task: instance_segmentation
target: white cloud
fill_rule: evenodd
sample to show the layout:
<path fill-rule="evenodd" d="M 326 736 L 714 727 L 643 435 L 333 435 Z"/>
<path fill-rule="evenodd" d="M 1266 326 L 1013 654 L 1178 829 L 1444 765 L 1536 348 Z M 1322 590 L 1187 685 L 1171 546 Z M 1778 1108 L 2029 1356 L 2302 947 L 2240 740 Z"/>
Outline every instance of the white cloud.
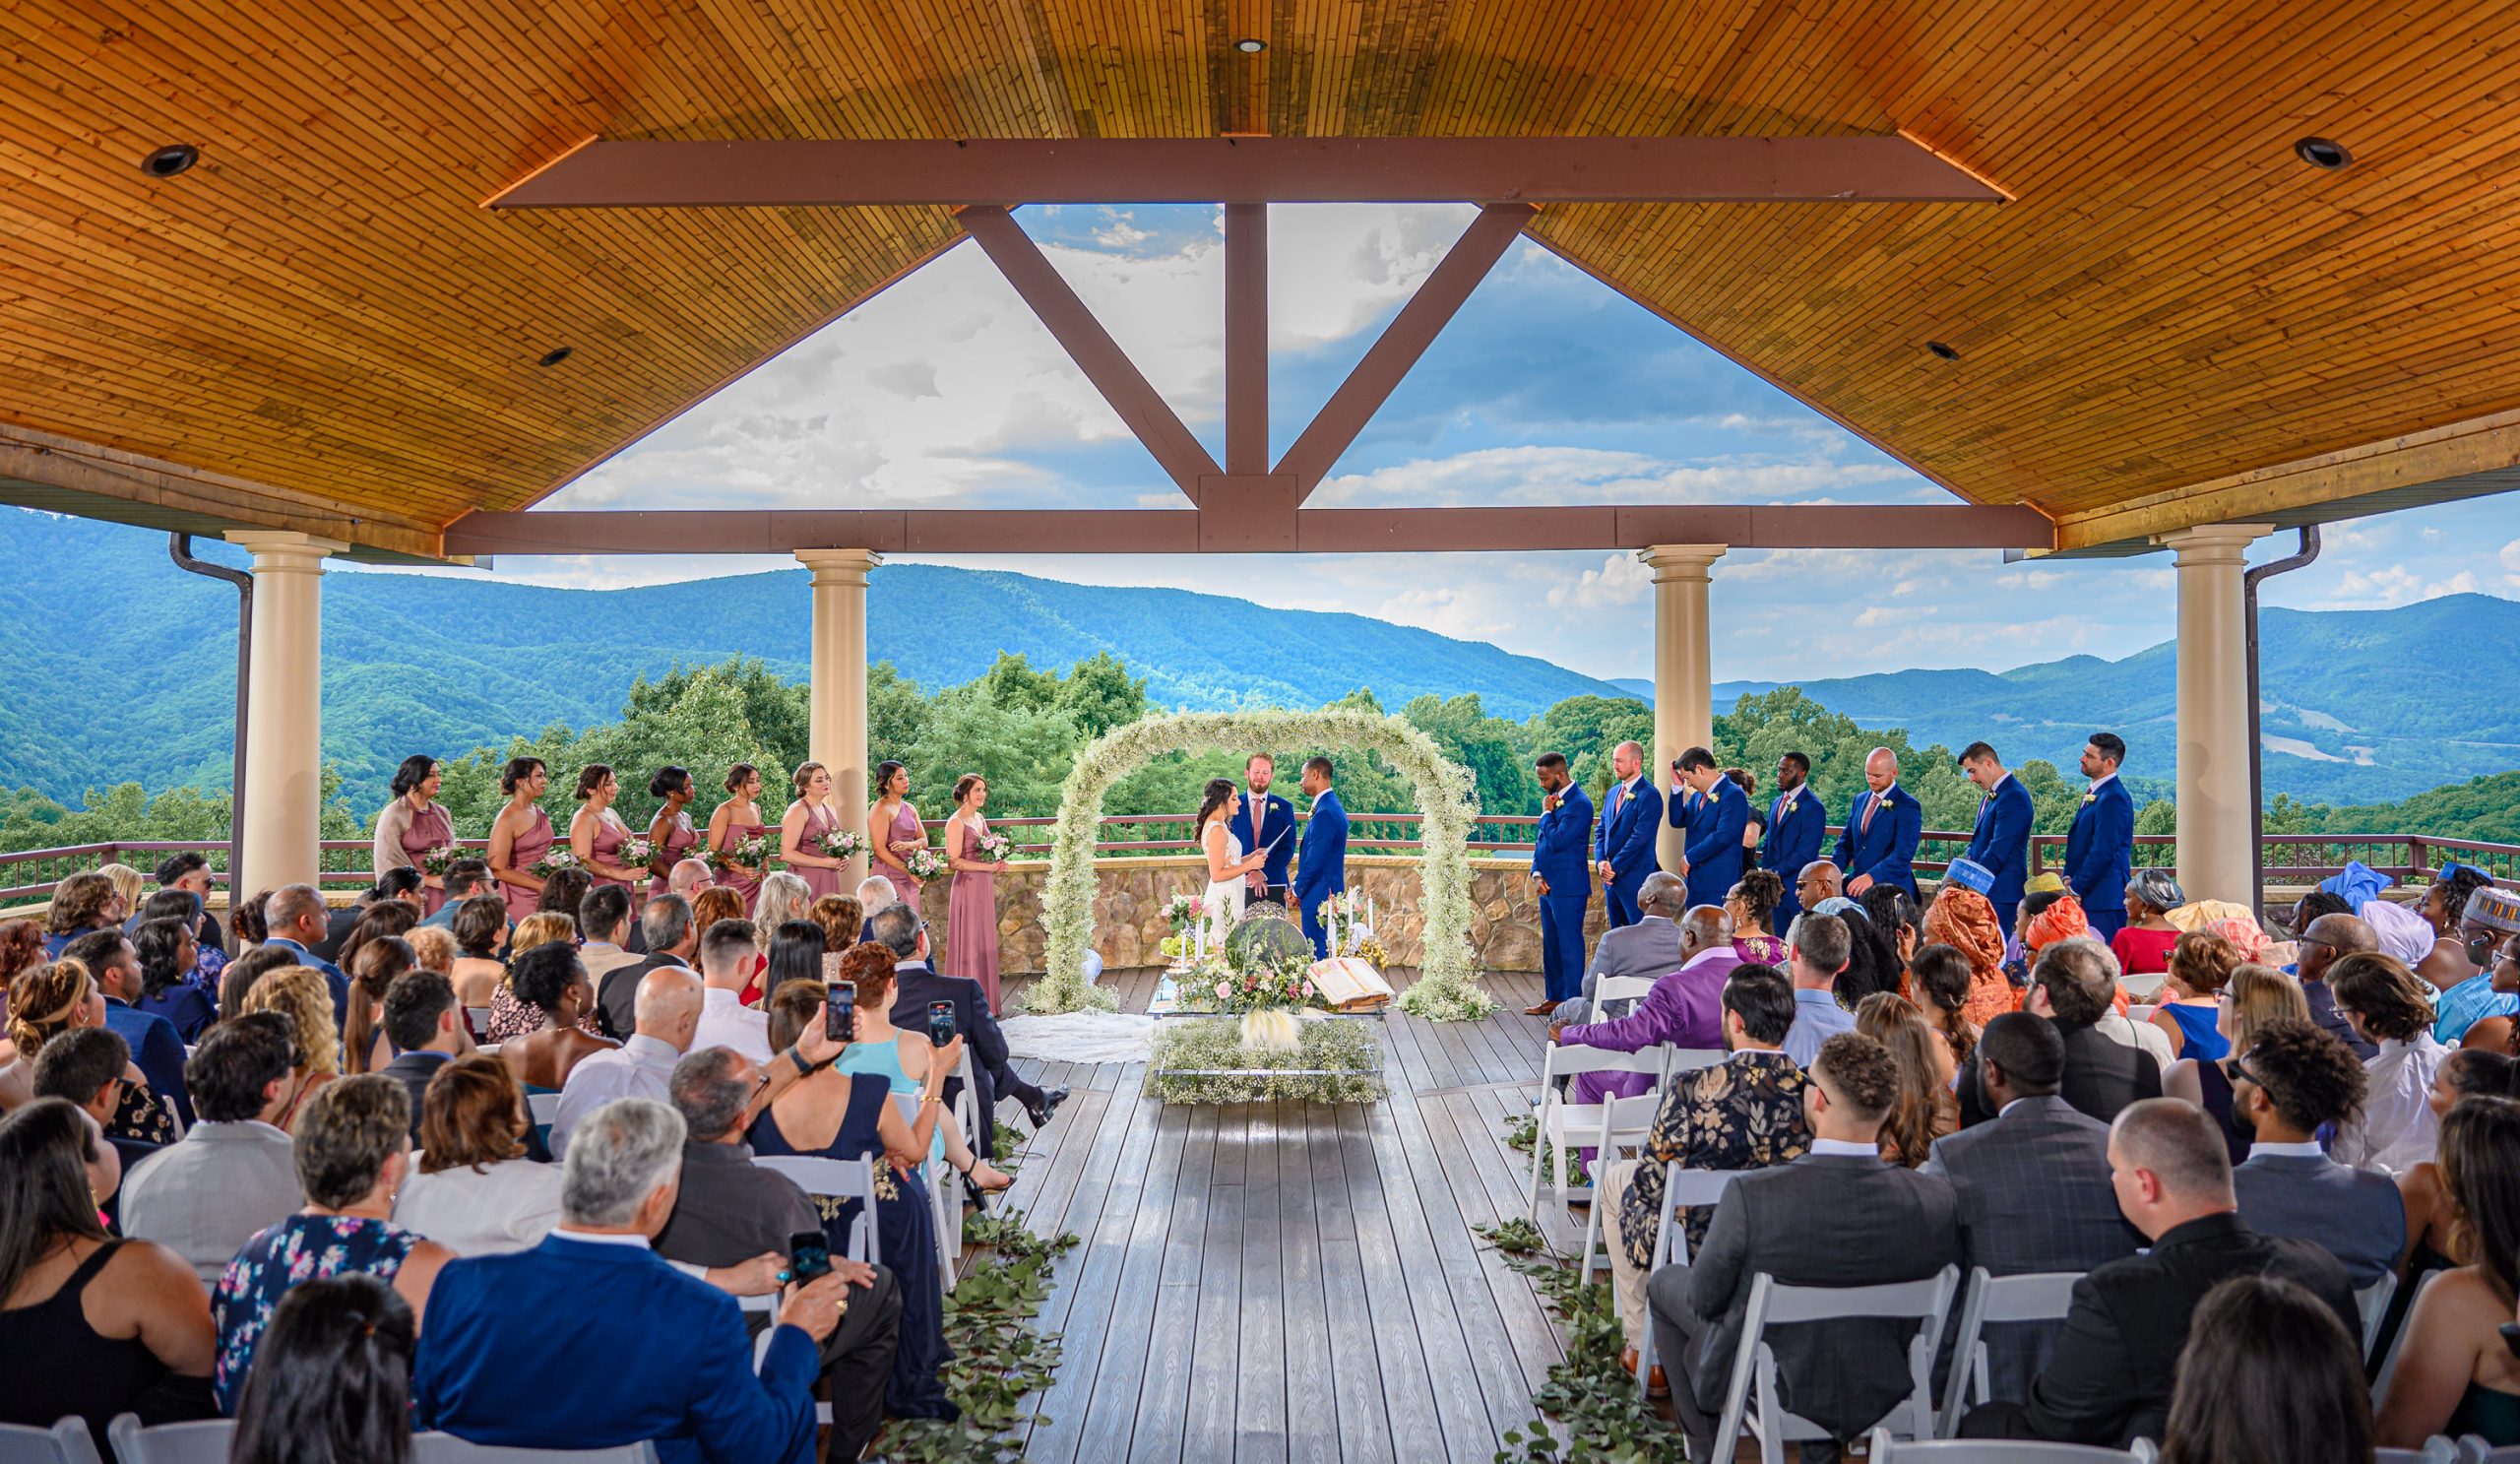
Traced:
<path fill-rule="evenodd" d="M 1544 598 L 1549 606 L 1594 609 L 1634 604 L 1644 599 L 1652 583 L 1652 570 L 1632 553 L 1620 552 L 1610 554 L 1598 569 L 1584 570 L 1573 583 L 1562 583 L 1549 589 Z"/>
<path fill-rule="evenodd" d="M 1313 498 L 1318 506 L 1357 507 L 1401 504 L 1469 506 L 1649 503 L 1823 502 L 1826 492 L 1913 482 L 1915 476 L 1903 467 L 1878 462 L 1839 463 L 1811 459 L 1735 457 L 1680 464 L 1641 453 L 1567 446 L 1537 445 L 1480 449 L 1438 459 L 1423 459 L 1328 478 Z"/>

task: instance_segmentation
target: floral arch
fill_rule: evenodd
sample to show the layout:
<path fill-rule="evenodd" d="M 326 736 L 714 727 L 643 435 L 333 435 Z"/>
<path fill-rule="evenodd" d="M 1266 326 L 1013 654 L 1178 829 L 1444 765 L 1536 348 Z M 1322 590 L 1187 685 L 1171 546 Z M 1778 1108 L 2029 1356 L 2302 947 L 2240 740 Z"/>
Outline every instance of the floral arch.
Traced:
<path fill-rule="evenodd" d="M 1379 756 L 1409 779 L 1422 813 L 1423 952 L 1419 979 L 1400 999 L 1404 1010 L 1440 1021 L 1483 1018 L 1494 1005 L 1477 983 L 1470 942 L 1468 843 L 1476 805 L 1473 778 L 1421 731 L 1400 717 L 1361 711 L 1185 713 L 1148 718 L 1114 729 L 1081 750 L 1063 788 L 1043 907 L 1047 976 L 1027 990 L 1027 1010 L 1042 1014 L 1116 1007 L 1116 995 L 1083 979 L 1084 959 L 1091 940 L 1096 887 L 1094 853 L 1104 797 L 1111 785 L 1164 752 L 1297 746 L 1359 751 Z"/>

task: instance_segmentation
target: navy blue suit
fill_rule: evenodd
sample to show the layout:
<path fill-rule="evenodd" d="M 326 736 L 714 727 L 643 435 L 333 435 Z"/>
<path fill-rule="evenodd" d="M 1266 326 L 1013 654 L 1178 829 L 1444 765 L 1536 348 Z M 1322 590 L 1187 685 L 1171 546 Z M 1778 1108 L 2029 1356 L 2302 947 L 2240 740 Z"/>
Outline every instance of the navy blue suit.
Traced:
<path fill-rule="evenodd" d="M 1650 780 L 1640 777 L 1629 794 L 1624 785 L 1614 783 L 1606 796 L 1595 841 L 1595 860 L 1610 864 L 1614 878 L 1605 882 L 1605 896 L 1610 926 L 1619 927 L 1634 923 L 1639 918 L 1637 898 L 1646 877 L 1660 867 L 1655 846 L 1664 817 L 1663 796 Z"/>
<path fill-rule="evenodd" d="M 2133 801 L 2120 780 L 2113 776 L 2087 795 L 2078 806 L 2068 834 L 2063 874 L 2085 912 L 2095 937 L 2106 943 L 2125 924 L 2124 891 L 2130 875 L 2134 815 Z"/>
<path fill-rule="evenodd" d="M 1762 864 L 1782 878 L 1785 893 L 1771 920 L 1771 928 L 1782 933 L 1801 911 L 1798 896 L 1798 881 L 1801 868 L 1820 858 L 1828 812 L 1820 796 L 1806 785 L 1773 799 L 1769 810 Z"/>
<path fill-rule="evenodd" d="M 1852 798 L 1834 857 L 1846 881 L 1860 875 L 1904 890 L 1914 899 L 1920 898 L 1912 864 L 1921 838 L 1922 819 L 1921 803 L 1895 783 L 1885 792 L 1876 796 L 1868 787 Z M 1866 813 L 1877 801 L 1879 806 L 1866 824 Z"/>
<path fill-rule="evenodd" d="M 804 1464 L 814 1458 L 816 1413 L 812 1390 L 820 1366 L 819 1349 L 807 1333 L 793 1326 L 776 1326 L 757 1378 L 745 1320 L 734 1299 L 671 1267 L 646 1247 L 573 1240 L 555 1233 L 529 1250 L 455 1260 L 442 1269 L 429 1297 L 428 1324 L 411 1382 L 415 1423 L 481 1444 L 543 1449 L 588 1449 L 653 1439 L 664 1464 Z"/>
<path fill-rule="evenodd" d="M 1592 846 L 1594 805 L 1580 785 L 1570 781 L 1559 791 L 1560 806 L 1541 814 L 1531 871 L 1546 883 L 1549 892 L 1539 897 L 1545 999 L 1562 1002 L 1579 995 L 1585 963 L 1584 928 L 1592 878 L 1588 850 Z"/>
<path fill-rule="evenodd" d="M 157 1097 L 170 1104 L 188 1128 L 195 1120 L 193 1105 L 184 1082 L 185 1046 L 180 1035 L 168 1018 L 137 1009 L 110 995 L 106 999 L 106 1026 L 126 1041 L 132 1059 Z"/>
<path fill-rule="evenodd" d="M 1273 793 L 1265 796 L 1258 829 L 1253 828 L 1250 795 L 1246 789 L 1237 811 L 1229 823 L 1229 830 L 1246 852 L 1258 851 L 1272 839 L 1276 840 L 1262 868 L 1265 885 L 1282 896 L 1289 884 L 1289 863 L 1295 851 L 1295 840 L 1291 836 L 1295 821 L 1291 801 Z"/>
<path fill-rule="evenodd" d="M 348 981 L 339 966 L 291 939 L 275 937 L 265 943 L 292 952 L 298 964 L 308 966 L 323 975 L 334 1000 L 337 1020 L 337 1029 L 345 1030 L 349 1004 Z"/>
<path fill-rule="evenodd" d="M 1738 881 L 1745 852 L 1743 840 L 1749 812 L 1746 795 L 1732 781 L 1719 775 L 1708 793 L 1682 800 L 1675 796 L 1670 806 L 1672 826 L 1684 829 L 1687 897 L 1689 906 L 1721 906 L 1732 885 Z"/>
<path fill-rule="evenodd" d="M 1327 930 L 1319 922 L 1318 907 L 1333 895 L 1344 891 L 1349 820 L 1334 790 L 1324 790 L 1302 831 L 1298 862 L 1292 889 L 1297 903 L 1301 928 L 1312 941 L 1317 959 L 1328 958 Z"/>
<path fill-rule="evenodd" d="M 2026 883 L 2029 840 L 2034 811 L 2031 797 L 2017 777 L 2008 773 L 1982 804 L 1966 857 L 1991 871 L 1995 880 L 1987 893 L 2005 935 L 2010 936 Z"/>

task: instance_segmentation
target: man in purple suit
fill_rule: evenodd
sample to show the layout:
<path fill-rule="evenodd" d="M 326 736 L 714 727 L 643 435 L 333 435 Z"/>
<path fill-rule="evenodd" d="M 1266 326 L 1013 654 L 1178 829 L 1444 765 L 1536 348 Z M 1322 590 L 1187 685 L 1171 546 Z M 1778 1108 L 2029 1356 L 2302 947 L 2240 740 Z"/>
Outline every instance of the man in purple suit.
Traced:
<path fill-rule="evenodd" d="M 1580 1026 L 1552 1026 L 1552 1040 L 1629 1053 L 1666 1043 L 1681 1049 L 1720 1050 L 1724 1047 L 1720 1001 L 1727 979 L 1743 960 L 1732 945 L 1731 922 L 1719 907 L 1701 906 L 1690 909 L 1680 921 L 1679 966 L 1661 977 L 1634 1012 L 1622 1018 Z M 1577 1073 L 1570 1103 L 1595 1104 L 1609 1096 L 1632 1097 L 1650 1090 L 1653 1079 L 1642 1073 Z"/>

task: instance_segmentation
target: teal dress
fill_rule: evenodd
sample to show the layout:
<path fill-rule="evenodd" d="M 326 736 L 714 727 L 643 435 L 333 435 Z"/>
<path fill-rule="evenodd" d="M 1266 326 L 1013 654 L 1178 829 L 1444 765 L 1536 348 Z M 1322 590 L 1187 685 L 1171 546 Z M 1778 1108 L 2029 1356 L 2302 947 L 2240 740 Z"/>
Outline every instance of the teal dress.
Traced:
<path fill-rule="evenodd" d="M 879 1077 L 886 1080 L 892 1094 L 918 1096 L 923 1087 L 910 1078 L 901 1062 L 897 1040 L 873 1043 L 853 1043 L 845 1050 L 836 1066 L 842 1072 Z M 932 1141 L 930 1159 L 932 1165 L 942 1166 L 945 1152 L 945 1133 L 940 1119 Z"/>
<path fill-rule="evenodd" d="M 2487 1387 L 2471 1381 L 2443 1432 L 2453 1438 L 2476 1433 L 2496 1449 L 2520 1442 L 2520 1395 Z"/>

